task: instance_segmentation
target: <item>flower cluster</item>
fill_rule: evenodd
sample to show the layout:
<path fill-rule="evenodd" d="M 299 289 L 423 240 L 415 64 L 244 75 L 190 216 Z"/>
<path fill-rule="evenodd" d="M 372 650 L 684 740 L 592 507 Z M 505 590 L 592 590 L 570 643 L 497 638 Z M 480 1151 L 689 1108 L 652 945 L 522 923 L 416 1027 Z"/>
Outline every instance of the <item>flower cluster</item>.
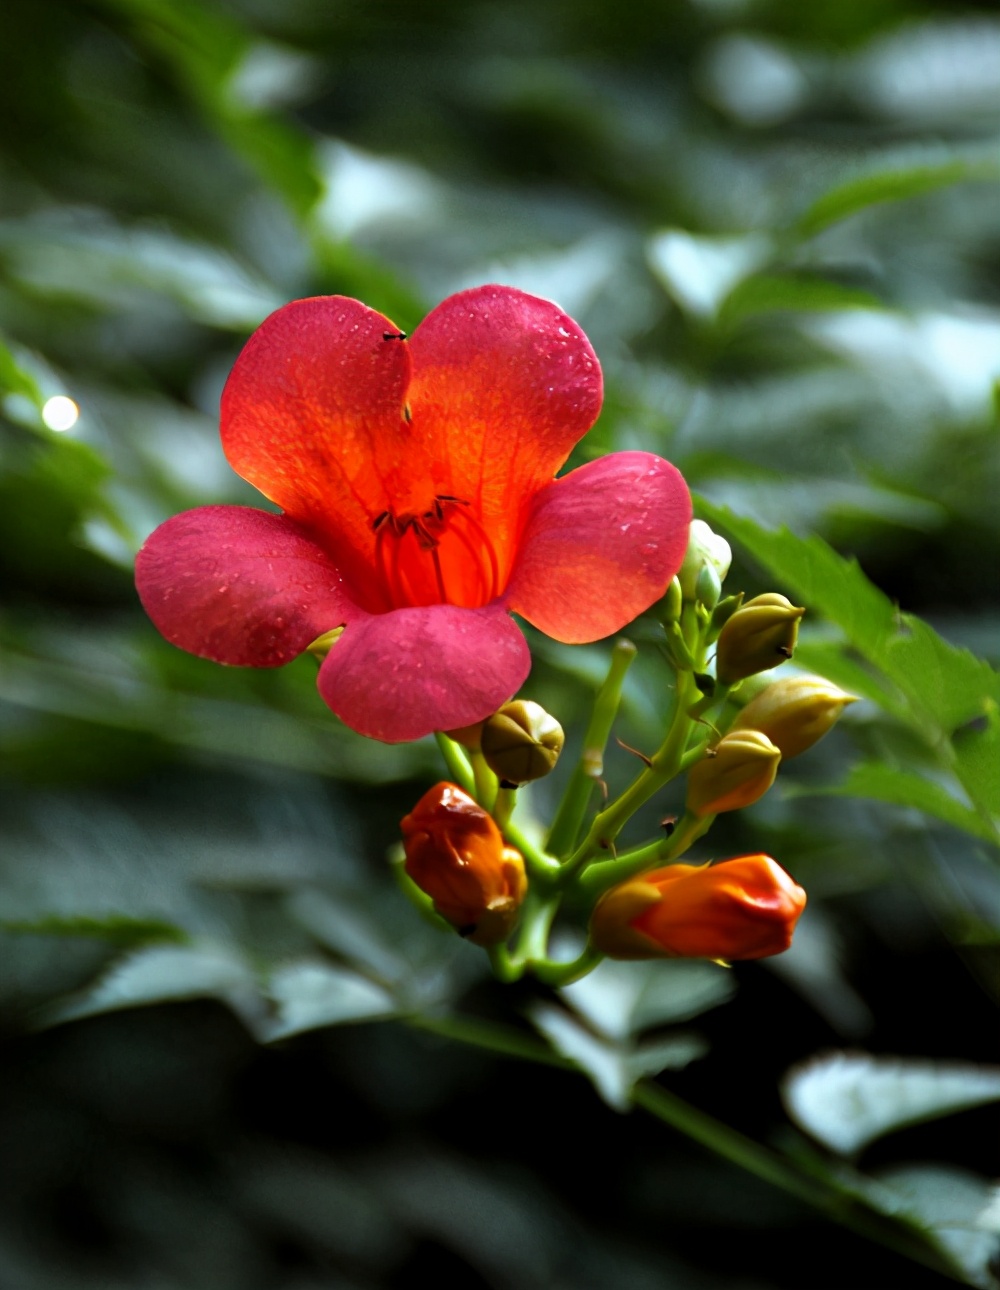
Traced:
<path fill-rule="evenodd" d="M 749 807 L 771 788 L 783 760 L 802 753 L 829 730 L 852 697 L 819 678 L 793 676 L 766 684 L 770 671 L 793 657 L 803 610 L 779 594 L 721 596 L 732 555 L 725 540 L 691 517 L 689 491 L 674 466 L 649 452 L 616 453 L 556 476 L 601 409 L 603 377 L 582 330 L 554 304 L 512 289 L 492 285 L 445 299 L 408 338 L 386 318 L 352 299 L 324 297 L 293 302 L 267 319 L 241 352 L 223 393 L 221 434 L 227 459 L 281 511 L 209 506 L 171 518 L 149 537 L 136 562 L 138 592 L 154 624 L 175 645 L 222 663 L 273 668 L 309 651 L 321 660 L 317 688 L 331 709 L 359 733 L 392 743 L 437 733 L 453 779 L 429 790 L 401 822 L 408 887 L 461 935 L 490 951 L 497 972 L 511 980 L 530 968 L 554 983 L 571 980 L 600 958 L 701 957 L 722 961 L 759 958 L 787 950 L 807 896 L 768 855 L 748 855 L 714 864 L 676 863 L 721 814 Z M 635 646 L 620 642 L 596 701 L 586 743 L 543 846 L 522 835 L 512 817 L 518 788 L 551 772 L 564 748 L 564 730 L 538 703 L 512 698 L 528 674 L 531 656 L 513 613 L 560 642 L 579 643 L 607 637 L 650 608 L 663 626 L 662 647 L 674 668 L 675 711 L 663 741 L 630 786 L 592 815 L 592 794 Z M 620 852 L 616 838 L 637 808 L 686 772 L 684 814 L 656 841 Z M 590 941 L 581 959 L 565 965 L 547 957 L 548 931 L 562 906 L 587 920 Z"/>

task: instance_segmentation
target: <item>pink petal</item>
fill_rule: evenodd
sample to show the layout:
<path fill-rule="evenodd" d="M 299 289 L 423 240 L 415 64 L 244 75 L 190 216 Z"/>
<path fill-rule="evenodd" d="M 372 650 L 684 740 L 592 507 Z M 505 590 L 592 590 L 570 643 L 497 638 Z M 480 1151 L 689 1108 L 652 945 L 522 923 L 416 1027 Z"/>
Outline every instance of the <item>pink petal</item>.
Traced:
<path fill-rule="evenodd" d="M 654 455 L 641 452 L 620 452 L 588 463 L 548 486 L 537 497 L 505 597 L 508 606 L 551 637 L 567 643 L 586 643 L 616 632 L 658 599 L 679 569 L 686 551 L 692 504 L 684 480 L 673 465 Z"/>
<path fill-rule="evenodd" d="M 408 341 L 413 368 L 409 397 L 414 426 L 429 449 L 434 466 L 435 493 L 455 495 L 470 503 L 493 541 L 504 573 L 509 569 L 526 510 L 534 493 L 553 479 L 574 446 L 596 420 L 603 399 L 602 375 L 597 358 L 581 328 L 553 303 L 509 287 L 492 285 L 475 288 L 449 297 L 427 316 Z"/>
<path fill-rule="evenodd" d="M 325 553 L 299 526 L 285 517 L 245 507 L 209 506 L 177 515 L 155 530 L 136 557 L 136 581 L 141 601 L 154 624 L 170 642 L 190 652 L 222 663 L 259 667 L 279 666 L 300 654 L 315 638 L 361 614 L 347 595 L 342 578 Z"/>
<path fill-rule="evenodd" d="M 320 671 L 317 685 L 324 700 L 347 725 L 364 735 L 392 743 L 413 740 L 438 730 L 448 730 L 474 723 L 491 714 L 514 694 L 527 676 L 531 662 L 526 640 L 501 604 L 496 603 L 474 610 L 445 605 L 403 609 L 352 623 L 331 650 Z"/>

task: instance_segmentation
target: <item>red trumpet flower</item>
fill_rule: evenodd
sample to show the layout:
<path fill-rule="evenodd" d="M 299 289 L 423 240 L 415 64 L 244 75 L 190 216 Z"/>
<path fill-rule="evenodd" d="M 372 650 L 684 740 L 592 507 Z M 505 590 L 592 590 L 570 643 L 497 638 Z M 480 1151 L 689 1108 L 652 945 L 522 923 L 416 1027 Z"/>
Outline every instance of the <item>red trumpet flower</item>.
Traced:
<path fill-rule="evenodd" d="M 614 633 L 661 596 L 686 553 L 690 498 L 677 469 L 648 452 L 622 452 L 588 463 L 560 479 L 553 477 L 600 412 L 603 385 L 598 361 L 581 329 L 553 304 L 508 287 L 486 286 L 448 297 L 407 339 L 382 315 L 349 298 L 321 297 L 292 302 L 269 317 L 244 347 L 222 394 L 222 448 L 234 469 L 284 511 L 280 514 L 233 506 L 204 507 L 175 516 L 152 534 L 137 557 L 136 574 L 141 601 L 164 637 L 182 648 L 222 663 L 269 668 L 286 663 L 326 632 L 345 627 L 320 669 L 318 687 L 328 706 L 357 732 L 393 743 L 471 724 L 490 715 L 518 689 L 530 669 L 529 651 L 511 610 L 561 642 L 585 643 Z"/>

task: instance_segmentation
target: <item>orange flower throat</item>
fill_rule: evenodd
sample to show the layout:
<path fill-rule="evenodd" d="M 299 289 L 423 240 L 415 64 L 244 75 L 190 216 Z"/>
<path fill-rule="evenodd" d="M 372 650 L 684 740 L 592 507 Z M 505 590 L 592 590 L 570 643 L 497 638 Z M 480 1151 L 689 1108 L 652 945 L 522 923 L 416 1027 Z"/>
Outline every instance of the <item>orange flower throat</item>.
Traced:
<path fill-rule="evenodd" d="M 416 514 L 384 510 L 371 521 L 375 536 L 375 561 L 390 609 L 445 604 L 477 609 L 495 599 L 502 589 L 498 556 L 489 536 L 465 499 L 443 494 L 435 497 L 429 509 Z"/>

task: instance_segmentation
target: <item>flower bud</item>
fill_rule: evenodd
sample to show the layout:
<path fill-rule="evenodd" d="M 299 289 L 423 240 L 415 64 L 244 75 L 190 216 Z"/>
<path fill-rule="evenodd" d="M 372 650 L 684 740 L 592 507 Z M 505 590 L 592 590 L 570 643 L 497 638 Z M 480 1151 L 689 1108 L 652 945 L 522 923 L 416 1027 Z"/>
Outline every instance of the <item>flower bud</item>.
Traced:
<path fill-rule="evenodd" d="M 485 761 L 504 785 L 514 786 L 543 777 L 554 768 L 563 747 L 564 733 L 560 724 L 538 704 L 530 701 L 516 700 L 506 704 L 484 723 L 481 736 L 481 749 Z"/>
<path fill-rule="evenodd" d="M 781 757 L 780 751 L 766 736 L 755 730 L 742 730 L 726 734 L 716 746 L 690 768 L 688 775 L 686 809 L 699 818 L 746 807 L 757 801 L 773 784 Z"/>
<path fill-rule="evenodd" d="M 432 898 L 436 912 L 476 945 L 490 946 L 506 940 L 513 928 L 527 885 L 523 860 L 518 850 L 504 845 L 502 834 L 491 816 L 462 789 L 444 781 L 428 791 L 400 823 L 404 838 L 405 871 L 418 887 Z"/>
<path fill-rule="evenodd" d="M 777 593 L 767 593 L 751 600 L 738 609 L 725 624 L 719 636 L 716 654 L 716 675 L 722 685 L 731 685 L 744 678 L 777 666 L 792 656 L 797 640 L 799 622 L 806 610 L 796 607 L 785 597 Z"/>
<path fill-rule="evenodd" d="M 671 581 L 664 596 L 653 608 L 652 612 L 665 626 L 677 623 L 680 618 L 683 606 L 683 596 L 679 580 L 676 575 Z"/>
<path fill-rule="evenodd" d="M 755 959 L 777 954 L 789 949 L 796 924 L 806 904 L 806 894 L 771 857 L 753 854 L 709 866 L 671 865 L 635 878 L 606 893 L 595 907 L 591 922 L 591 938 L 595 948 L 613 958 L 693 957 L 724 961 Z"/>
<path fill-rule="evenodd" d="M 719 535 L 713 532 L 708 524 L 699 520 L 692 520 L 690 527 L 688 548 L 678 576 L 684 598 L 689 601 L 695 598 L 699 576 L 706 566 L 711 568 L 721 585 L 729 571 L 732 559 L 730 544 Z"/>
<path fill-rule="evenodd" d="M 799 755 L 821 739 L 833 726 L 847 705 L 858 699 L 822 678 L 811 676 L 794 676 L 773 682 L 749 702 L 736 718 L 731 730 L 757 731 L 766 736 L 780 751 L 784 760 Z"/>

